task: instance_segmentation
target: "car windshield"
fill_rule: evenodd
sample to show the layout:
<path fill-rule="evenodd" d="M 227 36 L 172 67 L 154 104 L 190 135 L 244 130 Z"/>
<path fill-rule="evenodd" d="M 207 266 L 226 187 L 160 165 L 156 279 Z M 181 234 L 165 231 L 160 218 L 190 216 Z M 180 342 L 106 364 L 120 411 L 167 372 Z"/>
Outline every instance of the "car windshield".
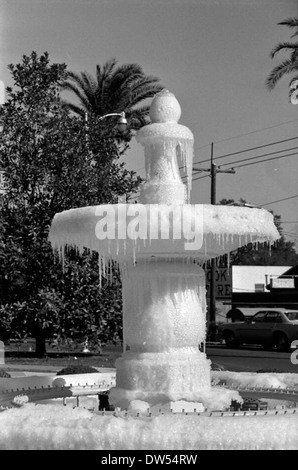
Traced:
<path fill-rule="evenodd" d="M 287 311 L 289 312 L 285 312 L 285 314 L 288 318 L 288 319 L 292 321 L 297 320 L 298 320 L 298 311 Z"/>

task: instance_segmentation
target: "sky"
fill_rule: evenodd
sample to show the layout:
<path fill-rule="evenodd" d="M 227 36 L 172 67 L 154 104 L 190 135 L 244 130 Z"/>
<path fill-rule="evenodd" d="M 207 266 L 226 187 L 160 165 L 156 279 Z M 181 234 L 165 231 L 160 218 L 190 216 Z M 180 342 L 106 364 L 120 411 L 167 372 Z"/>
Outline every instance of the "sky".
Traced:
<path fill-rule="evenodd" d="M 138 62 L 146 74 L 157 76 L 163 86 L 173 92 L 181 105 L 182 113 L 179 123 L 188 127 L 194 134 L 194 162 L 198 168 L 210 169 L 211 142 L 213 144 L 214 162 L 224 170 L 234 167 L 236 173 L 216 173 L 216 201 L 227 198 L 237 201 L 242 198 L 251 204 L 263 207 L 281 216 L 285 236 L 298 244 L 298 105 L 291 104 L 288 96 L 290 76 L 284 77 L 270 93 L 264 83 L 272 69 L 288 56 L 282 52 L 274 59 L 270 59 L 270 52 L 279 42 L 292 41 L 290 28 L 277 24 L 283 19 L 298 16 L 298 0 L 0 0 L 0 79 L 8 86 L 13 84 L 6 65 L 20 63 L 24 54 L 49 52 L 51 62 L 67 63 L 68 69 L 78 73 L 84 71 L 95 75 L 95 66 L 115 57 L 119 65 Z M 194 175 L 191 203 L 210 203 L 211 182 L 208 171 Z M 125 158 L 128 169 L 136 170 L 141 176 L 145 176 L 143 147 L 134 140 Z"/>

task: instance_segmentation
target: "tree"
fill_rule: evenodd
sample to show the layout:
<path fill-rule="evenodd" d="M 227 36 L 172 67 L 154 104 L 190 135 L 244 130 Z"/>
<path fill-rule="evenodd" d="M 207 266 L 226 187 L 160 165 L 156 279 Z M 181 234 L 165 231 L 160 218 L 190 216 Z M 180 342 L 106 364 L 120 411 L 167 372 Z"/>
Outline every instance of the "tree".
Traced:
<path fill-rule="evenodd" d="M 267 244 L 263 245 L 257 245 L 250 243 L 238 249 L 230 254 L 230 264 L 235 265 L 265 265 L 272 266 L 276 265 L 283 266 L 294 266 L 298 264 L 298 254 L 295 248 L 295 244 L 290 241 L 286 241 L 282 233 L 282 223 L 280 215 L 276 215 L 272 213 L 274 216 L 274 222 L 281 236 L 281 238 L 275 242 L 273 246 L 269 247 Z M 240 199 L 239 203 L 235 203 L 234 199 L 222 199 L 219 204 L 224 204 L 244 206 L 246 205 L 246 201 L 244 199 Z"/>
<path fill-rule="evenodd" d="M 296 73 L 298 72 L 298 41 L 294 42 L 284 42 L 280 43 L 271 51 L 270 55 L 272 59 L 276 56 L 276 54 L 282 51 L 290 52 L 290 57 L 282 62 L 272 70 L 266 81 L 266 85 L 270 91 L 275 87 L 277 82 L 285 75 Z M 277 24 L 289 26 L 287 27 L 291 28 L 297 28 L 292 37 L 298 36 L 298 18 L 289 18 Z M 290 82 L 290 87 L 294 81 L 298 79 L 298 75 L 295 75 Z"/>
<path fill-rule="evenodd" d="M 89 132 L 86 128 L 84 120 L 79 116 L 70 115 L 69 111 L 63 107 L 60 97 L 60 85 L 66 77 L 66 64 L 51 64 L 47 52 L 38 57 L 34 51 L 30 56 L 24 56 L 21 64 L 9 65 L 15 84 L 14 89 L 7 87 L 7 100 L 1 109 L 0 116 L 3 128 L 0 138 L 1 164 L 6 173 L 7 191 L 0 201 L 0 282 L 2 288 L 0 322 L 7 328 L 7 322 L 10 317 L 10 329 L 20 336 L 30 334 L 35 336 L 37 349 L 40 354 L 45 352 L 45 337 L 67 337 L 69 324 L 69 306 L 71 301 L 72 289 L 83 289 L 85 298 L 93 288 L 89 286 L 87 272 L 95 270 L 94 262 L 80 261 L 78 255 L 74 254 L 67 260 L 68 272 L 63 274 L 60 264 L 56 261 L 48 241 L 49 228 L 55 213 L 72 208 L 105 203 L 116 203 L 119 196 L 128 195 L 137 190 L 141 180 L 134 172 L 126 170 L 124 163 L 117 163 L 128 147 L 127 143 L 119 144 L 115 139 L 116 133 L 103 136 L 100 128 L 91 122 Z M 82 315 L 88 315 L 88 324 L 92 324 L 94 317 L 94 303 L 98 303 L 96 312 L 100 312 L 95 324 L 110 314 L 108 299 L 114 301 L 105 282 L 102 291 L 90 302 L 85 301 L 84 309 L 79 294 L 73 295 L 77 321 L 82 325 Z M 85 282 L 84 288 L 76 283 L 72 273 L 79 271 Z M 105 340 L 104 332 L 100 328 L 92 336 Z M 79 337 L 79 327 L 73 329 Z M 107 303 L 102 306 L 104 297 Z"/>
<path fill-rule="evenodd" d="M 145 75 L 140 65 L 136 64 L 125 64 L 117 67 L 117 60 L 114 58 L 105 63 L 101 68 L 100 64 L 96 66 L 96 78 L 85 71 L 79 74 L 72 72 L 68 72 L 67 78 L 62 85 L 62 89 L 70 91 L 75 95 L 80 104 L 76 104 L 64 101 L 64 106 L 68 109 L 81 116 L 84 117 L 86 112 L 90 115 L 101 116 L 111 113 L 118 113 L 125 112 L 131 130 L 140 128 L 148 122 L 149 105 L 145 105 L 138 107 L 139 104 L 152 97 L 164 88 L 158 83 L 159 79 L 150 75 Z M 130 132 L 128 139 L 132 138 Z"/>

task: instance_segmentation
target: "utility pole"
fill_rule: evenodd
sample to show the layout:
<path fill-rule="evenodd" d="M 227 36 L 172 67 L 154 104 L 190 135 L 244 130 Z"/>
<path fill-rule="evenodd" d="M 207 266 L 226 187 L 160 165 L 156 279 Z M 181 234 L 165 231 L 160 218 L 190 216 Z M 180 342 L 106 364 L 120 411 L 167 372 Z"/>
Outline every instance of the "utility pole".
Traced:
<path fill-rule="evenodd" d="M 209 318 L 210 339 L 214 340 L 215 333 L 216 319 L 216 259 L 212 257 L 211 262 L 211 267 L 210 290 Z M 235 173 L 235 170 L 233 168 L 225 170 L 220 169 L 214 162 L 214 158 L 213 141 L 211 144 L 211 154 L 210 169 L 205 169 L 193 168 L 193 170 L 198 171 L 206 171 L 210 172 L 211 182 L 211 194 L 210 201 L 212 205 L 216 205 L 216 177 L 217 173 Z"/>
<path fill-rule="evenodd" d="M 211 262 L 211 268 L 210 289 L 210 293 L 209 316 L 209 325 L 210 337 L 211 341 L 215 339 L 216 311 L 216 259 L 212 257 Z M 211 169 L 210 173 L 211 177 L 211 205 L 216 205 L 216 179 L 217 169 L 216 165 L 213 160 L 213 141 L 211 144 Z"/>

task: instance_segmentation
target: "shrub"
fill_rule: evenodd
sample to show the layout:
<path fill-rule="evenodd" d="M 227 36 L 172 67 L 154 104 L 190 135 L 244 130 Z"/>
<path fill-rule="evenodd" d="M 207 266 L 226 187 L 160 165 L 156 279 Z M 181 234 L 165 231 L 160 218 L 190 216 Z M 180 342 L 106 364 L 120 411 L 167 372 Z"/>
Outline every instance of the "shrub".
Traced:
<path fill-rule="evenodd" d="M 86 365 L 73 365 L 62 369 L 59 371 L 58 371 L 56 375 L 71 375 L 75 374 L 94 373 L 98 373 L 98 370 L 90 366 Z"/>
<path fill-rule="evenodd" d="M 11 378 L 11 375 L 4 370 L 1 370 L 0 368 L 0 377 L 5 378 Z"/>

